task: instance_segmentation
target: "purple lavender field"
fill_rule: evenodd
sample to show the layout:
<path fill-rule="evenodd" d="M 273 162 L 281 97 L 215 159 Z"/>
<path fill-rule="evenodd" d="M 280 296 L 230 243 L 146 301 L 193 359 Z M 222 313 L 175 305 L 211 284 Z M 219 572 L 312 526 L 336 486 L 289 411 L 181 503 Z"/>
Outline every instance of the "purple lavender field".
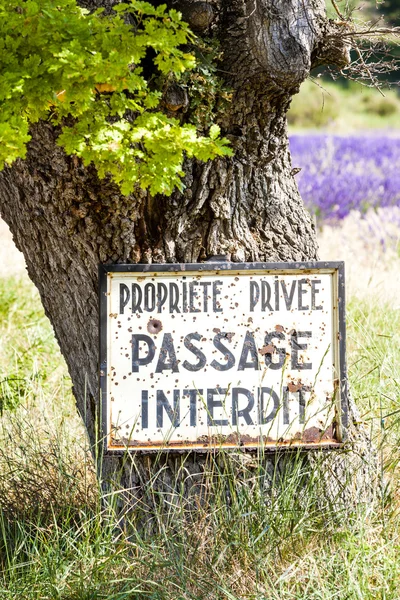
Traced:
<path fill-rule="evenodd" d="M 290 135 L 290 142 L 293 167 L 302 167 L 301 171 L 296 177 L 303 200 L 311 213 L 316 215 L 319 221 L 332 222 L 343 220 L 354 209 L 364 215 L 369 209 L 392 207 L 400 207 L 400 137 L 393 137 L 382 135 L 362 135 L 342 136 L 309 134 L 311 135 Z"/>

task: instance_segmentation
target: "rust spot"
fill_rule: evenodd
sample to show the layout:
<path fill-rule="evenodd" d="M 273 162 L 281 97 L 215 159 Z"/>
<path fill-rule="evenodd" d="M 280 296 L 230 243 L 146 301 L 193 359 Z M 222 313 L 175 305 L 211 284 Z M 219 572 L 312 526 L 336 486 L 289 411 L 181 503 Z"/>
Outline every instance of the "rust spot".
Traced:
<path fill-rule="evenodd" d="M 311 427 L 307 429 L 303 432 L 301 437 L 302 441 L 307 442 L 315 442 L 317 443 L 323 441 L 332 440 L 333 436 L 333 429 L 332 425 L 325 430 L 318 429 L 317 427 Z"/>
<path fill-rule="evenodd" d="M 324 432 L 321 438 L 321 440 L 332 440 L 334 437 L 334 431 L 333 424 L 331 424 Z"/>
<path fill-rule="evenodd" d="M 133 446 L 139 449 L 155 449 L 172 448 L 187 450 L 201 446 L 204 448 L 215 446 L 225 445 L 227 448 L 236 446 L 249 447 L 263 443 L 267 447 L 297 447 L 308 444 L 308 448 L 320 444 L 322 448 L 328 444 L 338 445 L 338 441 L 334 439 L 334 433 L 332 424 L 325 430 L 314 427 L 309 428 L 303 432 L 299 431 L 290 439 L 279 438 L 275 440 L 269 436 L 252 436 L 235 432 L 228 435 L 201 435 L 195 441 L 190 441 L 186 439 L 162 442 L 158 441 L 153 441 L 149 437 L 147 441 L 141 441 L 126 437 L 118 434 L 121 427 L 112 424 L 111 438 L 113 447 Z"/>
<path fill-rule="evenodd" d="M 278 325 L 275 326 L 275 330 L 279 332 L 284 332 L 284 328 L 283 326 L 278 324 Z"/>
<path fill-rule="evenodd" d="M 296 392 L 302 389 L 303 388 L 303 384 L 299 381 L 296 383 L 292 381 L 288 383 L 288 388 L 290 392 Z"/>
<path fill-rule="evenodd" d="M 263 346 L 260 350 L 259 348 L 259 353 L 262 355 L 275 353 L 276 349 L 274 345 L 272 344 L 268 344 L 270 345 Z"/>
<path fill-rule="evenodd" d="M 156 334 L 160 333 L 163 327 L 161 321 L 157 319 L 150 319 L 147 325 L 147 331 L 152 334 Z"/>
<path fill-rule="evenodd" d="M 215 328 L 214 327 L 213 332 L 217 334 L 220 333 L 221 330 L 219 328 Z"/>
<path fill-rule="evenodd" d="M 230 434 L 226 437 L 225 442 L 229 443 L 238 444 L 240 440 L 240 436 L 238 432 L 235 432 Z"/>

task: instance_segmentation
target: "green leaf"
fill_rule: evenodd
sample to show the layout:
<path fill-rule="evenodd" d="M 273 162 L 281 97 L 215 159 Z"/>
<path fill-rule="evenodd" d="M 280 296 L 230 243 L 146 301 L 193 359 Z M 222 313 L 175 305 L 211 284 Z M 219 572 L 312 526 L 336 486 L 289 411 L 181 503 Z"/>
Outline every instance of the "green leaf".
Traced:
<path fill-rule="evenodd" d="M 182 188 L 182 165 L 185 155 L 205 160 L 231 153 L 217 125 L 210 126 L 209 137 L 199 136 L 194 125 L 183 125 L 158 111 L 161 95 L 160 90 L 150 89 L 140 65 L 150 47 L 156 52 L 155 65 L 167 79 L 177 79 L 195 66 L 195 57 L 181 47 L 195 39 L 177 11 L 135 0 L 115 5 L 113 15 L 106 15 L 102 8 L 91 13 L 77 6 L 76 0 L 5 0 L 0 6 L 0 169 L 17 159 L 25 157 L 30 125 L 43 118 L 61 127 L 58 142 L 68 154 L 80 156 L 86 165 L 95 164 L 100 177 L 111 176 L 126 195 L 138 185 L 155 193 L 171 194 L 175 187 Z M 125 23 L 122 17 L 127 12 L 137 20 L 137 29 Z"/>
<path fill-rule="evenodd" d="M 216 140 L 218 137 L 220 133 L 220 128 L 218 125 L 214 124 L 210 127 L 209 134 L 209 136 L 211 140 Z"/>

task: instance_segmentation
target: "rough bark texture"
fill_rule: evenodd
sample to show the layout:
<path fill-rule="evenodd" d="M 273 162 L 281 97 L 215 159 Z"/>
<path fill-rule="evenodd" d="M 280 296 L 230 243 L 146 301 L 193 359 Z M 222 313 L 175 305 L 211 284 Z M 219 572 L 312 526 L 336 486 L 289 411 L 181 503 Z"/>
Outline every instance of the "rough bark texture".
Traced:
<path fill-rule="evenodd" d="M 79 412 L 85 420 L 91 442 L 96 442 L 95 420 L 98 404 L 98 320 L 97 263 L 118 262 L 196 262 L 221 254 L 233 261 L 279 261 L 312 260 L 317 258 L 315 231 L 301 201 L 291 167 L 286 124 L 286 114 L 292 96 L 309 73 L 312 61 L 321 60 L 327 28 L 323 0 L 218 0 L 207 3 L 185 1 L 169 3 L 196 17 L 195 27 L 219 38 L 224 55 L 221 68 L 234 92 L 231 107 L 220 122 L 224 133 L 231 138 L 235 157 L 207 163 L 188 162 L 186 166 L 185 191 L 168 197 L 152 197 L 141 190 L 126 199 L 112 183 L 98 179 L 94 168 L 84 168 L 78 159 L 66 156 L 56 144 L 57 130 L 46 122 L 33 127 L 27 159 L 0 173 L 0 212 L 12 230 L 17 247 L 24 253 L 30 277 L 39 289 L 45 310 L 53 326 L 71 375 Z M 116 459 L 103 463 L 103 475 L 106 479 L 120 473 L 122 486 L 137 496 L 154 468 L 153 459 Z M 154 488 L 172 489 L 175 476 L 191 490 L 200 479 L 207 460 L 192 456 L 185 457 L 165 456 L 165 467 Z M 94 0 L 81 3 L 90 8 L 108 3 Z M 209 5 L 203 18 L 199 12 L 204 4 Z"/>

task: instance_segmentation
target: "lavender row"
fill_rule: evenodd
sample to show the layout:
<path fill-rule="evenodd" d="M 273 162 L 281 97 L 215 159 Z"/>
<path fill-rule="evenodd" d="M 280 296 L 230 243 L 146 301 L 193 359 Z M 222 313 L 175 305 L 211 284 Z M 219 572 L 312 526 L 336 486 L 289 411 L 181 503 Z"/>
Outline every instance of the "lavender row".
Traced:
<path fill-rule="evenodd" d="M 345 137 L 326 135 L 291 135 L 290 142 L 293 167 L 302 167 L 301 171 L 296 177 L 302 197 L 309 210 L 321 220 L 333 221 L 343 219 L 354 209 L 364 213 L 371 208 L 400 206 L 400 137 L 354 135 Z"/>

